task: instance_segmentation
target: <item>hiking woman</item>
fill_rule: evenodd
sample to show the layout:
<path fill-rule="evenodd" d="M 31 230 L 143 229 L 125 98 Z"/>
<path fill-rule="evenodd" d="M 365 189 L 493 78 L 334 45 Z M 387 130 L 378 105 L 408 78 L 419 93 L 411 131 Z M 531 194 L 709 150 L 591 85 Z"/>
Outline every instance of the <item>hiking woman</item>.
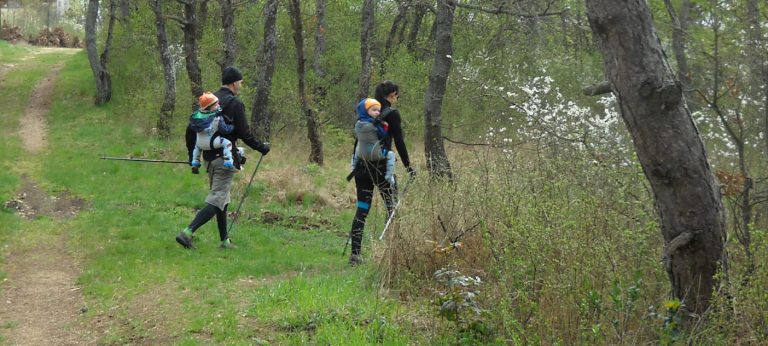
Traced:
<path fill-rule="evenodd" d="M 374 188 L 378 188 L 383 199 L 389 216 L 393 211 L 397 184 L 391 184 L 385 177 L 387 169 L 387 160 L 383 159 L 375 161 L 357 160 L 353 159 L 352 175 L 355 180 L 357 199 L 355 216 L 352 222 L 350 235 L 352 246 L 352 250 L 349 260 L 349 264 L 354 266 L 362 263 L 361 249 L 363 231 L 372 201 Z M 393 81 L 384 81 L 377 85 L 375 91 L 375 98 L 381 105 L 380 120 L 387 123 L 389 127 L 386 135 L 381 141 L 381 146 L 391 152 L 393 142 L 403 164 L 410 176 L 414 176 L 415 172 L 411 166 L 405 142 L 400 111 L 391 107 L 399 101 L 399 88 Z"/>

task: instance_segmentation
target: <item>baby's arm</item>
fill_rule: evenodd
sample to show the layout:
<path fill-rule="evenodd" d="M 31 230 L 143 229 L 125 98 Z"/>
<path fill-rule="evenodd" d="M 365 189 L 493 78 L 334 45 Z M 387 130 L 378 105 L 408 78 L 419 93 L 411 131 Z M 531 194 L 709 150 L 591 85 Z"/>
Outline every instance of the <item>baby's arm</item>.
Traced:
<path fill-rule="evenodd" d="M 233 132 L 234 130 L 234 125 L 232 124 L 227 124 L 221 116 L 216 116 L 219 118 L 218 125 L 218 132 L 221 134 L 229 134 Z"/>

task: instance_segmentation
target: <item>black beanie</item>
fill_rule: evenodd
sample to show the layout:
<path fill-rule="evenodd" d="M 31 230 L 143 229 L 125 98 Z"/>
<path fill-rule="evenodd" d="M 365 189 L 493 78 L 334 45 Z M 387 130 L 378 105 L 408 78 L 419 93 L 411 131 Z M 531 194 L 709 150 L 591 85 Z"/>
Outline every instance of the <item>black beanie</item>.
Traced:
<path fill-rule="evenodd" d="M 243 79 L 243 76 L 241 72 L 236 68 L 232 66 L 225 68 L 222 73 L 222 85 L 226 85 L 239 81 Z"/>

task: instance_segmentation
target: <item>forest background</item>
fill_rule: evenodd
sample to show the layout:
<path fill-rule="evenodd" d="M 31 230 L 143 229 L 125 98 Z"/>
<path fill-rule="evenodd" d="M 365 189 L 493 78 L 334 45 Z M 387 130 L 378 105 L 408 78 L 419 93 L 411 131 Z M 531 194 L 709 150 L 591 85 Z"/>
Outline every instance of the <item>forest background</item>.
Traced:
<path fill-rule="evenodd" d="M 78 98 L 94 97 L 109 121 L 99 118 L 105 126 L 120 118 L 128 122 L 124 130 L 138 137 L 125 146 L 114 143 L 93 150 L 113 156 L 185 158 L 181 137 L 198 92 L 218 89 L 221 67 L 236 64 L 246 76 L 242 96 L 256 132 L 271 141 L 276 150 L 265 158 L 267 178 L 250 204 L 253 218 L 245 218 L 242 231 L 266 228 L 271 215 L 321 229 L 315 236 L 342 250 L 353 206 L 353 189 L 345 180 L 352 142 L 353 105 L 379 81 L 388 79 L 400 84 L 402 113 L 412 159 L 421 173 L 406 185 L 396 227 L 385 242 L 376 241 L 383 225 L 383 215 L 373 216 L 366 230 L 368 262 L 361 285 L 391 306 L 423 305 L 411 320 L 377 311 L 348 312 L 349 306 L 316 309 L 267 323 L 273 342 L 302 339 L 322 343 L 337 324 L 373 332 L 361 337 L 369 342 L 397 343 L 396 333 L 411 341 L 438 335 L 437 342 L 540 344 L 618 344 L 691 342 L 697 344 L 759 343 L 768 337 L 766 245 L 766 172 L 768 113 L 768 6 L 758 1 L 648 1 L 660 44 L 674 70 L 720 186 L 727 217 L 726 270 L 722 270 L 709 308 L 702 314 L 683 316 L 661 260 L 665 247 L 652 192 L 614 98 L 603 86 L 603 62 L 582 1 L 460 1 L 450 15 L 450 49 L 445 51 L 445 22 L 437 21 L 443 1 L 191 1 L 93 2 L 73 7 L 67 29 L 86 38 L 88 4 L 100 6 L 95 43 L 103 68 L 109 74 L 93 90 L 70 84 Z M 175 218 L 191 216 L 200 194 L 187 194 L 174 208 Z M 430 88 L 437 67 L 447 67 L 443 93 Z M 339 270 L 345 262 L 322 259 L 327 270 Z M 133 332 L 117 329 L 111 337 L 119 341 Z M 84 73 L 81 54 L 71 69 Z M 296 66 L 299 51 L 307 61 L 304 69 Z M 106 305 L 104 296 L 94 293 L 88 298 Z M 226 331 L 208 331 L 218 341 Z M 181 336 L 195 328 L 179 327 Z M 122 285 L 111 281 L 109 291 Z"/>

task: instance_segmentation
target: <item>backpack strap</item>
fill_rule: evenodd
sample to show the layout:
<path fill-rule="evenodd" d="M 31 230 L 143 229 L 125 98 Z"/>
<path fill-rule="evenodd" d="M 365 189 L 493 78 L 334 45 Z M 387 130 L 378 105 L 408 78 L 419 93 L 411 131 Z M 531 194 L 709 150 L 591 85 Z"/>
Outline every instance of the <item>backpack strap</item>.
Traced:
<path fill-rule="evenodd" d="M 379 120 L 380 118 L 383 122 L 387 116 L 392 113 L 393 109 L 392 107 L 389 107 L 383 111 L 378 118 Z"/>
<path fill-rule="evenodd" d="M 219 100 L 219 104 L 222 110 L 226 109 L 236 98 L 236 96 L 232 95 L 228 95 Z M 221 116 L 225 118 L 230 122 L 233 120 L 228 116 L 222 112 Z"/>
<path fill-rule="evenodd" d="M 217 150 L 219 149 L 214 149 L 214 145 L 215 141 L 221 135 L 217 132 L 216 132 L 211 136 L 210 140 L 209 145 L 210 150 Z"/>

